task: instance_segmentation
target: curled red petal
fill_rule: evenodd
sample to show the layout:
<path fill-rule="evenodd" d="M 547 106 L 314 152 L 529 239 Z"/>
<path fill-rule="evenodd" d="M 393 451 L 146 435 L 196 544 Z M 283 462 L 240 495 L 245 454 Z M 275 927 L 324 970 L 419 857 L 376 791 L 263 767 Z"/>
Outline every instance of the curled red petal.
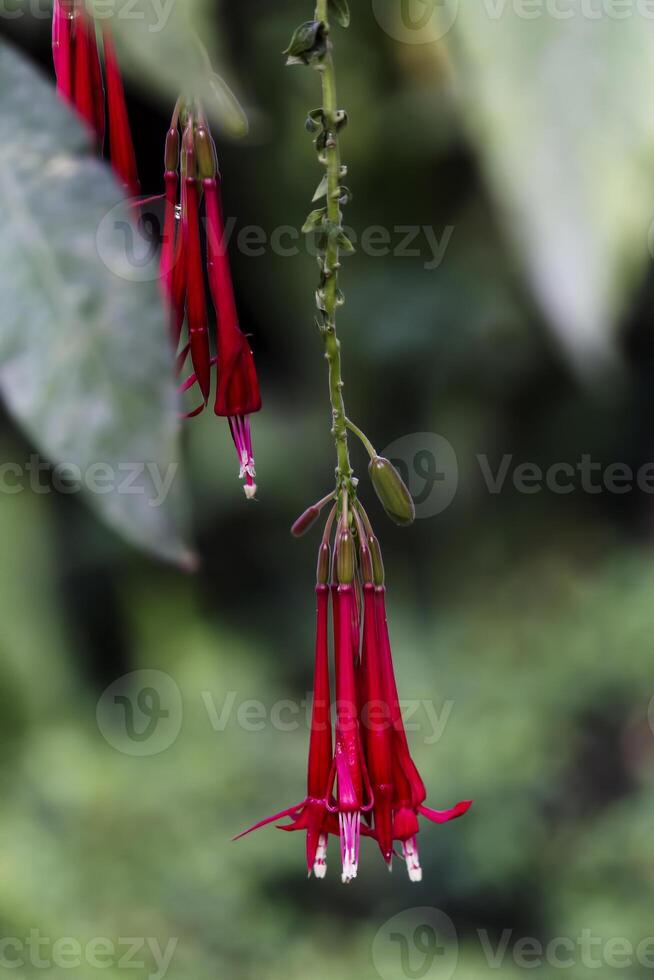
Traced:
<path fill-rule="evenodd" d="M 233 837 L 231 841 L 236 841 L 249 834 L 287 816 L 292 816 L 304 807 L 306 801 L 302 801 L 294 806 L 281 811 L 258 822 L 246 830 Z"/>
<path fill-rule="evenodd" d="M 434 810 L 422 805 L 417 808 L 420 814 L 433 822 L 441 824 L 448 822 L 463 815 L 470 809 L 473 801 L 463 801 L 458 803 L 450 809 L 443 811 Z"/>

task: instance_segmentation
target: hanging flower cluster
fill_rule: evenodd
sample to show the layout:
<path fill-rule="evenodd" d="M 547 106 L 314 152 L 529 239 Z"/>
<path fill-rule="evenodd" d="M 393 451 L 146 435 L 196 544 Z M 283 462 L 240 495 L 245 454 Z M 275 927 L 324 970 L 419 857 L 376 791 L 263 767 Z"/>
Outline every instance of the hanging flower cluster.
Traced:
<path fill-rule="evenodd" d="M 220 179 L 215 145 L 205 118 L 197 105 L 178 103 L 166 140 L 164 177 L 166 206 L 161 264 L 161 281 L 170 311 L 172 343 L 177 354 L 177 366 L 180 373 L 189 357 L 193 371 L 181 386 L 182 393 L 194 389 L 201 400 L 188 414 L 188 418 L 198 415 L 207 407 L 211 392 L 212 370 L 216 367 L 215 415 L 227 418 L 237 451 L 246 496 L 251 500 L 256 494 L 255 469 L 249 416 L 261 410 L 261 398 L 254 360 L 248 339 L 240 329 L 227 249 L 220 193 Z M 212 358 L 209 333 L 209 308 L 205 280 L 216 319 L 216 354 Z M 203 229 L 206 229 L 206 271 L 203 255 Z"/>
<path fill-rule="evenodd" d="M 190 357 L 193 373 L 180 385 L 180 392 L 197 391 L 201 400 L 185 417 L 198 416 L 208 405 L 215 367 L 216 379 L 215 414 L 227 418 L 238 455 L 246 496 L 251 500 L 256 494 L 250 415 L 260 410 L 262 401 L 250 343 L 240 329 L 226 245 L 216 150 L 206 119 L 194 100 L 178 102 L 165 145 L 165 216 L 161 260 L 161 279 L 166 306 L 170 312 L 172 340 L 179 374 Z M 138 197 L 140 187 L 122 80 L 110 31 L 106 25 L 99 27 L 83 0 L 54 0 L 52 28 L 53 55 L 58 91 L 76 109 L 95 134 L 99 151 L 103 152 L 108 128 L 111 165 L 130 196 Z M 216 318 L 216 352 L 212 357 L 210 339 L 210 306 Z"/>
<path fill-rule="evenodd" d="M 301 516 L 292 529 L 297 537 L 307 532 L 330 504 L 319 552 L 316 589 L 317 607 L 314 686 L 306 796 L 301 802 L 257 823 L 238 837 L 280 820 L 280 830 L 305 830 L 307 870 L 322 879 L 326 872 L 329 834 L 339 837 L 344 883 L 357 877 L 361 835 L 375 840 L 389 869 L 397 849 L 413 882 L 422 879 L 418 848 L 419 817 L 442 824 L 466 813 L 470 800 L 440 812 L 426 806 L 426 788 L 411 755 L 400 708 L 386 615 L 385 574 L 380 545 L 358 495 L 348 449 L 348 431 L 356 434 L 371 455 L 369 477 L 388 515 L 399 525 L 412 524 L 415 514 L 412 500 L 396 469 L 376 452 L 363 432 L 346 417 L 341 376 L 341 348 L 336 332 L 336 313 L 345 301 L 338 284 L 341 255 L 355 250 L 342 225 L 342 211 L 352 195 L 342 182 L 348 170 L 341 162 L 339 137 L 348 115 L 337 107 L 329 15 L 347 28 L 350 18 L 347 0 L 317 0 L 315 18 L 297 28 L 287 52 L 288 63 L 314 67 L 322 78 L 323 106 L 309 113 L 305 128 L 313 134 L 319 162 L 326 168 L 313 199 L 327 202 L 310 213 L 302 231 L 316 236 L 320 277 L 316 294 L 317 324 L 325 345 L 337 464 L 335 489 Z M 240 328 L 227 250 L 216 147 L 200 104 L 191 96 L 179 100 L 165 141 L 165 214 L 161 263 L 161 281 L 179 373 L 190 360 L 191 372 L 179 388 L 198 397 L 187 417 L 199 415 L 208 406 L 215 377 L 214 413 L 228 419 L 248 499 L 256 495 L 250 416 L 262 407 L 251 345 Z M 129 194 L 136 196 L 140 191 L 122 81 L 110 33 L 96 25 L 83 0 L 53 0 L 53 50 L 58 89 L 93 130 L 102 152 L 108 126 L 111 163 Z M 216 318 L 214 353 L 210 325 Z"/>
<path fill-rule="evenodd" d="M 279 825 L 280 829 L 307 831 L 306 855 L 308 871 L 321 878 L 325 876 L 328 834 L 340 837 L 343 882 L 356 878 L 361 834 L 374 838 L 387 865 L 391 868 L 395 841 L 399 844 L 411 881 L 422 880 L 417 840 L 419 816 L 441 824 L 463 815 L 472 804 L 466 800 L 443 812 L 425 806 L 427 792 L 411 755 L 399 702 L 386 615 L 385 574 L 380 545 L 364 509 L 356 499 L 351 507 L 344 492 L 329 514 L 319 552 L 316 590 L 317 616 L 313 700 L 306 799 L 258 823 L 238 837 L 286 817 L 292 822 Z M 375 471 L 374 482 L 383 503 L 404 523 L 411 523 L 413 507 L 399 476 L 389 461 L 376 456 L 370 469 Z M 304 513 L 292 530 L 298 536 L 312 526 L 325 503 L 333 499 L 333 494 Z M 331 700 L 329 657 L 329 606 L 332 614 L 335 701 Z"/>
<path fill-rule="evenodd" d="M 122 79 L 110 31 L 106 26 L 99 28 L 91 14 L 87 11 L 84 0 L 54 0 L 52 28 L 53 57 L 58 89 L 63 98 L 73 105 L 95 134 L 100 152 L 104 150 L 107 127 L 109 134 L 109 154 L 114 171 L 130 195 L 136 196 L 141 192 Z"/>
<path fill-rule="evenodd" d="M 349 460 L 348 432 L 355 433 L 370 454 L 369 476 L 386 513 L 399 526 L 411 525 L 416 515 L 413 500 L 392 462 L 378 455 L 365 434 L 346 417 L 341 374 L 341 346 L 336 333 L 336 312 L 345 302 L 338 284 L 341 255 L 355 250 L 343 227 L 341 209 L 352 197 L 342 181 L 347 172 L 340 155 L 340 133 L 347 122 L 347 113 L 337 107 L 330 21 L 331 13 L 344 28 L 351 22 L 347 0 L 317 0 L 315 18 L 296 29 L 287 52 L 287 64 L 313 67 L 320 74 L 324 104 L 307 115 L 306 130 L 313 135 L 318 161 L 326 169 L 312 201 L 327 200 L 309 214 L 302 231 L 316 236 L 320 281 L 316 292 L 317 324 L 325 345 L 337 465 L 335 490 L 308 509 L 291 529 L 299 537 L 315 524 L 327 503 L 332 503 L 320 546 L 316 584 L 317 612 L 314 684 L 306 797 L 300 802 L 259 822 L 238 837 L 275 822 L 281 830 L 305 830 L 307 870 L 321 879 L 325 874 L 329 834 L 340 838 L 343 883 L 357 877 L 361 834 L 374 839 L 390 869 L 397 844 L 412 882 L 422 879 L 417 840 L 419 817 L 441 824 L 463 815 L 472 804 L 466 800 L 443 812 L 426 807 L 426 788 L 411 755 L 400 708 L 386 615 L 385 574 L 380 545 L 358 496 L 358 485 Z M 333 679 L 329 659 L 330 606 L 333 643 Z"/>

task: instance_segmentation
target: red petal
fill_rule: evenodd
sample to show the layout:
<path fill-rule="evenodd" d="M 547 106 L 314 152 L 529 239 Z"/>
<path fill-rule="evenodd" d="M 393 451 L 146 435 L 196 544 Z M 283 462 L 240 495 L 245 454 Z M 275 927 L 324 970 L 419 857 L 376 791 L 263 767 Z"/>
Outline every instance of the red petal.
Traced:
<path fill-rule="evenodd" d="M 287 816 L 292 816 L 305 806 L 305 801 L 302 802 L 292 807 L 288 808 L 260 821 L 246 830 L 233 837 L 232 841 L 238 840 L 254 831 L 272 823 Z"/>
<path fill-rule="evenodd" d="M 472 805 L 472 801 L 462 801 L 449 810 L 441 811 L 434 810 L 422 805 L 417 808 L 420 814 L 433 822 L 441 824 L 457 818 L 463 815 L 469 810 Z"/>

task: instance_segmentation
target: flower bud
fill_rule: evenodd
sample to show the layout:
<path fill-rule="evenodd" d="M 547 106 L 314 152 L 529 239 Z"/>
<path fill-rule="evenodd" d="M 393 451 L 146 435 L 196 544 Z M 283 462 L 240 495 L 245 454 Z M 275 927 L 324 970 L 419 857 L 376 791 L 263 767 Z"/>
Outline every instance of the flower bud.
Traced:
<path fill-rule="evenodd" d="M 216 157 L 214 144 L 211 136 L 208 130 L 203 126 L 199 126 L 195 134 L 195 147 L 197 159 L 198 171 L 198 176 L 202 179 L 209 179 L 215 177 L 217 168 L 216 165 Z"/>
<path fill-rule="evenodd" d="M 359 538 L 359 553 L 361 572 L 361 576 L 364 584 L 373 584 L 375 580 L 373 560 L 369 546 L 365 538 Z"/>
<path fill-rule="evenodd" d="M 312 528 L 320 515 L 322 509 L 317 505 L 311 505 L 295 522 L 291 528 L 291 534 L 297 538 L 301 537 Z"/>
<path fill-rule="evenodd" d="M 178 129 L 176 127 L 169 130 L 166 137 L 165 148 L 165 168 L 166 172 L 175 172 L 178 170 L 179 162 L 180 142 Z"/>
<path fill-rule="evenodd" d="M 351 532 L 347 529 L 342 531 L 337 535 L 336 554 L 336 576 L 339 584 L 350 584 L 354 581 L 355 575 L 355 545 L 354 538 Z"/>
<path fill-rule="evenodd" d="M 369 472 L 373 485 L 381 503 L 389 517 L 398 525 L 405 526 L 412 524 L 415 518 L 415 508 L 413 500 L 399 473 L 389 460 L 382 457 L 377 456 L 370 460 Z"/>
<path fill-rule="evenodd" d="M 376 536 L 371 534 L 368 538 L 368 543 L 370 547 L 370 551 L 373 568 L 374 584 L 380 587 L 385 584 L 385 571 L 380 544 Z"/>
<path fill-rule="evenodd" d="M 317 572 L 317 584 L 322 585 L 328 584 L 329 580 L 331 560 L 331 550 L 327 541 L 323 541 L 320 547 L 318 555 Z"/>

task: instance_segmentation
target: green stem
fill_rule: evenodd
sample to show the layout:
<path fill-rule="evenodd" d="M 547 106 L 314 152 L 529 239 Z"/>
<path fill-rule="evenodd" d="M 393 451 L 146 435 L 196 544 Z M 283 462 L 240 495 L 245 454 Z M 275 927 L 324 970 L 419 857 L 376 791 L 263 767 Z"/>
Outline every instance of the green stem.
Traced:
<path fill-rule="evenodd" d="M 325 259 L 326 282 L 324 288 L 325 322 L 323 332 L 325 347 L 325 355 L 329 365 L 329 385 L 333 424 L 332 430 L 337 454 L 337 485 L 353 491 L 352 480 L 353 473 L 349 457 L 346 415 L 343 394 L 341 347 L 336 331 L 336 315 L 338 291 L 339 245 L 336 234 L 330 234 Z M 341 159 L 336 115 L 338 107 L 337 102 L 336 83 L 331 40 L 329 34 L 328 0 L 317 0 L 315 19 L 325 24 L 327 35 L 327 51 L 320 68 L 322 87 L 324 121 L 328 133 L 325 153 L 328 188 L 327 193 L 327 219 L 331 229 L 340 228 L 342 220 L 340 204 L 341 190 Z"/>
<path fill-rule="evenodd" d="M 371 442 L 362 430 L 357 426 L 348 418 L 345 419 L 347 428 L 355 435 L 357 436 L 364 446 L 372 459 L 377 457 L 377 453 Z"/>

